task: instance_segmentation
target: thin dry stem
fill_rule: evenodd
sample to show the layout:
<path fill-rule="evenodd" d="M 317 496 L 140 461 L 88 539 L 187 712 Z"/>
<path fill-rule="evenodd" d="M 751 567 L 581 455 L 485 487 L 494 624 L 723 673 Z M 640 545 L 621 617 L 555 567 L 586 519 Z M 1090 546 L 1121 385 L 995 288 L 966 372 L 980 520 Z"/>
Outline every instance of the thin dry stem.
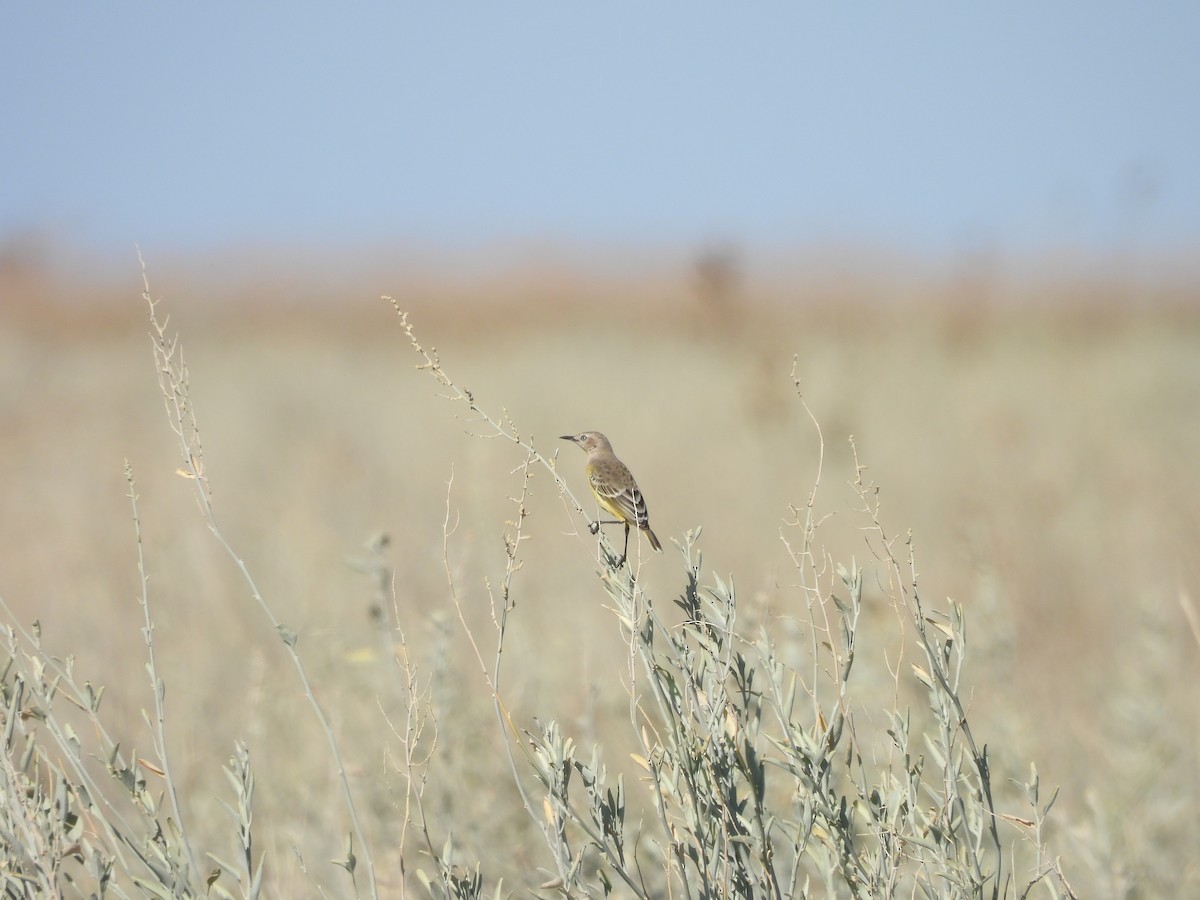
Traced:
<path fill-rule="evenodd" d="M 167 791 L 192 872 L 198 877 L 200 872 L 179 802 L 176 784 L 171 771 L 170 757 L 167 748 L 166 723 L 164 700 L 166 688 L 164 682 L 159 678 L 153 634 L 154 626 L 150 603 L 149 578 L 146 571 L 138 499 L 131 465 L 125 461 L 125 475 L 129 489 L 127 495 L 130 501 L 134 528 L 140 591 L 139 602 L 143 612 L 144 620 L 143 636 L 147 647 L 147 670 L 150 678 L 154 701 L 153 743 L 156 757 L 162 768 Z"/>

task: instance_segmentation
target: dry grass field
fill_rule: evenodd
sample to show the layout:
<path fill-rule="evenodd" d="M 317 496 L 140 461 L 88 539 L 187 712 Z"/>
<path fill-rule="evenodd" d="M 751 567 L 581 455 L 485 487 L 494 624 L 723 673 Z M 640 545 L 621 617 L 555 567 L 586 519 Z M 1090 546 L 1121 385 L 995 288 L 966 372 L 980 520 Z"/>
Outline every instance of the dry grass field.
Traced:
<path fill-rule="evenodd" d="M 583 498 L 582 455 L 556 436 L 588 428 L 606 432 L 643 487 L 665 554 L 651 557 L 643 540 L 639 582 L 665 608 L 686 578 L 676 541 L 700 526 L 705 569 L 734 582 L 751 620 L 786 630 L 798 617 L 797 573 L 782 539 L 819 478 L 820 543 L 834 560 L 866 569 L 860 662 L 866 720 L 891 701 L 898 643 L 872 536 L 863 530 L 850 435 L 890 535 L 911 535 L 926 605 L 962 604 L 967 622 L 966 696 L 977 739 L 988 744 L 996 785 L 1026 779 L 1035 760 L 1045 793 L 1062 786 L 1043 839 L 1082 898 L 1200 895 L 1200 632 L 1188 613 L 1200 604 L 1200 284 L 1126 297 L 1101 281 L 1042 278 L 1031 287 L 992 287 L 988 299 L 902 271 L 893 278 L 776 282 L 729 293 L 708 274 L 604 276 L 561 269 L 513 275 L 296 284 L 267 272 L 221 284 L 148 262 L 151 287 L 182 339 L 216 521 L 295 642 L 343 754 L 383 896 L 424 895 L 414 872 L 431 866 L 411 821 L 397 734 L 407 703 L 396 658 L 415 664 L 437 722 L 423 804 L 436 849 L 452 830 L 458 858 L 517 896 L 537 891 L 550 867 L 538 824 L 521 808 L 488 689 L 451 596 L 490 664 L 495 639 L 488 599 L 506 576 L 505 522 L 514 519 L 524 454 L 439 394 L 382 293 L 409 310 L 418 337 L 491 416 L 506 415 Z M 135 479 L 171 765 L 186 829 L 200 849 L 234 856 L 226 766 L 239 739 L 248 745 L 256 777 L 254 853 L 266 855 L 266 896 L 353 896 L 349 876 L 329 861 L 344 858 L 350 823 L 330 752 L 283 645 L 202 517 L 163 409 L 137 269 L 102 287 L 42 272 L 7 272 L 0 292 L 0 595 L 18 625 L 38 620 L 47 652 L 73 658 L 76 678 L 107 686 L 100 713 L 121 747 L 149 758 L 153 734 L 141 714 L 152 707 L 126 460 Z M 631 778 L 625 641 L 596 575 L 595 539 L 545 470 L 534 468 L 505 639 L 501 696 L 518 727 L 553 719 Z M 371 577 L 352 566 L 379 532 L 391 538 L 382 558 L 394 574 L 382 606 Z M 915 679 L 901 676 L 902 700 L 917 703 Z"/>

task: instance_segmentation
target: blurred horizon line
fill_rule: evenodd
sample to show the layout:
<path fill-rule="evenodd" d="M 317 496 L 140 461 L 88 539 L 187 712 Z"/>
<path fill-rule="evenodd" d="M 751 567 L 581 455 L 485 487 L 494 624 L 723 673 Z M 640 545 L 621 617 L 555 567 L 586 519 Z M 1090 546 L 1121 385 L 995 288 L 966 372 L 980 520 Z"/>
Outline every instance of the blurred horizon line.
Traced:
<path fill-rule="evenodd" d="M 1200 241 L 1146 245 L 1130 238 L 1105 248 L 1065 239 L 1022 248 L 1007 247 L 983 233 L 968 237 L 952 249 L 935 252 L 896 241 L 831 237 L 772 241 L 738 239 L 736 235 L 714 235 L 711 239 L 609 240 L 530 235 L 453 242 L 410 235 L 362 240 L 267 238 L 185 246 L 132 240 L 124 257 L 89 242 L 46 229 L 31 227 L 0 234 L 0 277 L 36 272 L 106 278 L 138 271 L 138 249 L 149 266 L 213 277 L 215 266 L 226 267 L 222 280 L 261 276 L 264 271 L 290 269 L 309 274 L 346 275 L 402 269 L 417 275 L 449 281 L 497 278 L 542 267 L 589 277 L 618 275 L 638 278 L 691 267 L 717 266 L 774 279 L 809 274 L 825 276 L 886 268 L 910 277 L 942 277 L 968 270 L 987 270 L 1018 281 L 1039 281 L 1046 278 L 1121 275 L 1169 282 L 1200 280 Z"/>

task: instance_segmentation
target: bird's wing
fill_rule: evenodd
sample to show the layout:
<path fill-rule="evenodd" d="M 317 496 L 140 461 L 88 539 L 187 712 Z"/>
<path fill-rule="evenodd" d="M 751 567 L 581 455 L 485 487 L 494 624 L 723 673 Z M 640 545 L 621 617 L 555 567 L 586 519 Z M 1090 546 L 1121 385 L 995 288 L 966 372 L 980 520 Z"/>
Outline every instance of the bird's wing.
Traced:
<path fill-rule="evenodd" d="M 624 478 L 613 477 L 613 473 L 602 471 L 593 472 L 590 477 L 591 486 L 596 495 L 609 510 L 624 520 L 642 529 L 648 526 L 648 513 L 647 506 L 640 490 L 626 469 L 622 466 Z M 617 487 L 623 480 L 628 486 Z"/>

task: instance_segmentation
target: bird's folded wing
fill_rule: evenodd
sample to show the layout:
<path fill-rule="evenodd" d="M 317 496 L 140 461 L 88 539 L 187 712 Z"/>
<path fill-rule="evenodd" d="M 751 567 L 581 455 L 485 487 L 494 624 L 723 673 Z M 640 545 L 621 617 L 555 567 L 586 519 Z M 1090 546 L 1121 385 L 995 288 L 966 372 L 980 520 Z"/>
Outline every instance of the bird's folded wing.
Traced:
<path fill-rule="evenodd" d="M 601 479 L 592 479 L 592 485 L 597 495 L 610 504 L 613 512 L 632 524 L 640 528 L 646 527 L 648 523 L 648 513 L 646 504 L 639 488 L 625 488 L 614 490 L 611 484 L 605 484 Z"/>

